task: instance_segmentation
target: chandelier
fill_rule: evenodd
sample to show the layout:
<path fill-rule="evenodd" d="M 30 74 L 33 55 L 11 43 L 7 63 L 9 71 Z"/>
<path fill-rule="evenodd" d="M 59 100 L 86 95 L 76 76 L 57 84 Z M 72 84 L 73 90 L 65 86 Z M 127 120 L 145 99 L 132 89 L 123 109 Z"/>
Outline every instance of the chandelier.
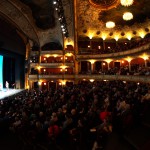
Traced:
<path fill-rule="evenodd" d="M 122 5 L 126 7 L 131 6 L 133 4 L 134 0 L 120 0 L 121 5 Z"/>
<path fill-rule="evenodd" d="M 133 20 L 133 14 L 129 12 L 125 12 L 123 15 L 123 19 L 127 21 L 131 20 L 132 18 Z"/>
<path fill-rule="evenodd" d="M 106 27 L 109 28 L 114 28 L 115 27 L 115 23 L 111 21 L 107 21 L 109 22 L 106 22 Z"/>

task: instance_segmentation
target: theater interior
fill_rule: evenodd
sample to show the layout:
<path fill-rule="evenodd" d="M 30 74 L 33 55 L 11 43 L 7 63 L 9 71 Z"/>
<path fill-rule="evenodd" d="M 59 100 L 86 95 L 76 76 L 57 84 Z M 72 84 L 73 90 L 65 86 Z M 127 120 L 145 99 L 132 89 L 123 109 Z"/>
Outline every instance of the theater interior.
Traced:
<path fill-rule="evenodd" d="M 3 56 L 3 67 L 2 71 L 3 79 L 3 88 L 5 89 L 5 82 L 8 81 L 10 90 L 14 89 L 19 90 L 18 94 L 1 99 L 0 106 L 0 150 L 7 150 L 13 149 L 20 150 L 118 150 L 150 150 L 150 48 L 150 0 L 0 0 L 0 56 Z"/>

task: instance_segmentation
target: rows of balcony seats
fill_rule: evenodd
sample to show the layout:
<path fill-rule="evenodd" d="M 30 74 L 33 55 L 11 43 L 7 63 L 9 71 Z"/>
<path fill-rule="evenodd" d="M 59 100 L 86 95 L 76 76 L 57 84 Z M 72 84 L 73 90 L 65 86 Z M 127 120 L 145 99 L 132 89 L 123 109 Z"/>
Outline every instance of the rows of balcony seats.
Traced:
<path fill-rule="evenodd" d="M 104 46 L 101 46 L 100 50 L 99 48 L 98 50 L 98 44 L 96 49 L 94 45 L 93 44 L 94 48 L 88 48 L 87 44 L 86 46 L 85 44 L 86 48 L 79 47 L 79 54 L 106 54 L 120 52 L 132 49 L 137 48 L 149 43 L 150 39 L 150 38 L 143 38 L 145 39 L 138 40 L 134 40 L 122 42 L 116 42 L 114 46 L 114 43 L 110 42 L 105 42 L 105 49 Z"/>
<path fill-rule="evenodd" d="M 130 75 L 149 76 L 150 74 L 150 67 L 143 67 L 136 65 L 138 66 L 133 66 L 132 69 L 132 71 L 129 71 L 129 67 L 127 66 L 121 67 L 119 70 L 117 67 L 111 68 L 107 70 L 104 70 L 100 69 L 99 71 L 95 70 L 94 72 L 91 72 L 91 70 L 86 71 L 82 71 L 78 73 L 81 74 L 87 75 L 86 74 L 88 75 L 91 74 L 95 75 L 93 74 L 106 75 Z M 53 75 L 64 74 L 64 72 L 54 72 L 48 71 L 44 71 L 39 74 L 44 75 Z M 38 70 L 31 69 L 30 75 L 31 74 L 38 74 Z M 73 74 L 73 72 L 71 71 L 65 71 L 65 74 Z"/>
<path fill-rule="evenodd" d="M 94 72 L 91 72 L 91 70 L 78 72 L 80 73 L 78 74 L 93 74 L 108 75 L 141 75 L 139 76 L 143 75 L 147 75 L 146 76 L 150 75 L 150 67 L 143 67 L 138 65 L 134 65 L 134 67 L 133 65 L 131 71 L 129 71 L 129 67 L 127 66 L 122 67 L 118 68 L 116 67 L 105 70 L 107 69 L 104 70 L 103 68 L 103 70 L 101 69 L 97 71 L 96 69 Z"/>
<path fill-rule="evenodd" d="M 70 149 L 77 150 L 81 149 L 92 150 L 93 145 L 99 148 L 105 148 L 109 139 L 113 134 L 115 132 L 123 135 L 134 128 L 137 124 L 141 124 L 141 121 L 149 111 L 150 101 L 150 90 L 148 84 L 141 84 L 139 85 L 133 82 L 124 83 L 121 81 L 110 81 L 108 82 L 101 81 L 92 83 L 86 82 L 80 82 L 79 84 L 68 87 L 61 87 L 57 89 L 50 88 L 50 91 L 44 90 L 45 91 L 33 90 L 26 90 L 19 94 L 5 99 L 0 104 L 0 123 L 1 127 L 8 127 L 14 134 L 17 134 L 24 143 L 23 147 L 29 146 L 33 149 L 38 149 L 39 146 L 42 149 L 58 149 L 63 150 Z M 150 136 L 147 136 L 147 141 L 150 140 Z M 0 132 L 4 132 L 3 128 L 1 128 Z M 122 146 L 126 147 L 126 145 L 120 145 Z M 120 147 L 121 150 L 124 147 Z M 127 148 L 125 150 L 129 149 L 131 148 Z M 113 142 L 111 146 L 113 146 Z"/>

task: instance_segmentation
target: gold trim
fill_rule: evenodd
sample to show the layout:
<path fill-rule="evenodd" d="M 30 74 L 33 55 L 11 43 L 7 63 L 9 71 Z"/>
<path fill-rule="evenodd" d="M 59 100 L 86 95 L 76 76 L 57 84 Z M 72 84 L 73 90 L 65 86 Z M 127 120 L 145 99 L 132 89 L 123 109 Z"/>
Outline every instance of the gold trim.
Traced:
<path fill-rule="evenodd" d="M 115 0 L 109 4 L 99 4 L 92 1 L 94 0 L 89 0 L 89 3 L 95 7 L 102 10 L 109 10 L 116 7 L 120 4 L 120 0 Z"/>

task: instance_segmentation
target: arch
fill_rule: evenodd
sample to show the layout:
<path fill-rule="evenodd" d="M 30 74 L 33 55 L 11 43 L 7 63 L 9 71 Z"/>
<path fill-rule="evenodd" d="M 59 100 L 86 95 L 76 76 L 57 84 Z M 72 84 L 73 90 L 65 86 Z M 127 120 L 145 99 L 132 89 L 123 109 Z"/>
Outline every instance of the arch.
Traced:
<path fill-rule="evenodd" d="M 57 42 L 51 42 L 47 43 L 40 48 L 43 50 L 63 50 L 63 48 L 61 44 Z"/>
<path fill-rule="evenodd" d="M 18 30 L 23 32 L 27 37 L 31 39 L 35 42 L 39 44 L 39 40 L 37 30 L 34 25 L 34 22 L 32 18 L 32 12 L 24 5 L 18 2 L 18 3 L 15 1 L 2 1 L 0 4 L 0 15 L 4 17 L 4 18 L 15 26 Z M 22 8 L 24 8 L 24 10 L 27 10 L 27 12 L 22 10 L 22 9 L 19 9 L 19 7 Z"/>

